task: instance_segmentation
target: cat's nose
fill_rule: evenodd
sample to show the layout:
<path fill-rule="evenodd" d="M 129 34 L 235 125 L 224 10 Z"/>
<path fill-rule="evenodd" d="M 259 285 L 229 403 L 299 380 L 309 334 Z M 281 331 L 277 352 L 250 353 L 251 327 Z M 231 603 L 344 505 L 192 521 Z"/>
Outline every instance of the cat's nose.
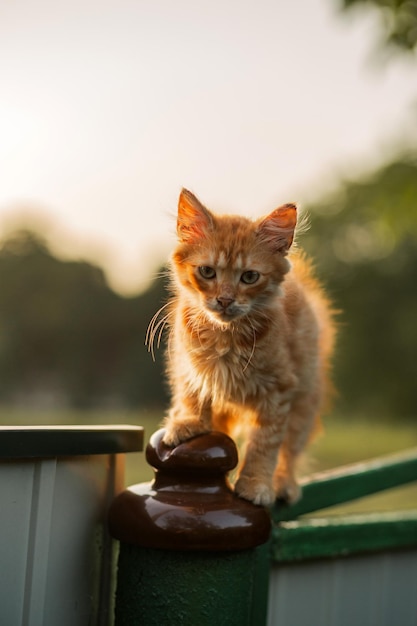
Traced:
<path fill-rule="evenodd" d="M 234 302 L 234 299 L 229 297 L 217 297 L 217 301 L 222 307 L 222 308 L 226 310 L 228 306 Z"/>

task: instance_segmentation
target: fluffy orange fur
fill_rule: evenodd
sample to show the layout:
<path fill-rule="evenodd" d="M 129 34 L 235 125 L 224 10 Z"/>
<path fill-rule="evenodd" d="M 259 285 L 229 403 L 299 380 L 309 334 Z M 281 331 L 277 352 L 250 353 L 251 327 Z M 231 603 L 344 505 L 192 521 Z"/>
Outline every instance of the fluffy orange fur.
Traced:
<path fill-rule="evenodd" d="M 178 243 L 172 258 L 173 295 L 164 322 L 169 322 L 168 371 L 172 394 L 172 404 L 165 422 L 164 442 L 172 447 L 193 436 L 215 429 L 232 435 L 235 425 L 245 428 L 245 453 L 235 486 L 238 495 L 257 504 L 268 505 L 277 497 L 293 502 L 299 498 L 300 490 L 295 476 L 297 459 L 309 440 L 330 388 L 328 373 L 334 334 L 334 323 L 330 305 L 322 289 L 312 275 L 311 266 L 300 253 L 289 253 L 293 240 L 297 218 L 296 206 L 289 204 L 279 208 L 266 217 L 253 221 L 243 217 L 216 215 L 203 206 L 191 192 L 183 190 L 179 198 L 177 227 Z"/>

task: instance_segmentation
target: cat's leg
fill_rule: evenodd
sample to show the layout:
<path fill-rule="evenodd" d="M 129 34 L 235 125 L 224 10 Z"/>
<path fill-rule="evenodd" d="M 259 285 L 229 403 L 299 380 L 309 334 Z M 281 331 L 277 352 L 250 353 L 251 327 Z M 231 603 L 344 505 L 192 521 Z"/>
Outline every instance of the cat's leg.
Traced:
<path fill-rule="evenodd" d="M 297 462 L 301 454 L 310 440 L 312 431 L 315 423 L 315 414 L 314 410 L 316 406 L 315 398 L 307 397 L 298 399 L 291 408 L 285 435 L 284 439 L 279 451 L 278 459 L 278 463 L 274 473 L 273 481 L 276 497 L 284 500 L 289 503 L 293 503 L 300 499 L 301 495 L 301 490 L 296 477 Z"/>
<path fill-rule="evenodd" d="M 284 501 L 288 503 L 295 503 L 301 498 L 301 489 L 297 481 L 296 474 L 296 462 L 298 457 L 284 442 L 280 448 L 278 458 L 278 464 L 274 473 L 273 481 L 276 498 Z"/>
<path fill-rule="evenodd" d="M 251 430 L 244 460 L 234 489 L 238 495 L 257 504 L 267 506 L 275 500 L 275 489 L 273 483 L 273 476 L 277 461 L 278 452 L 284 437 L 288 419 L 289 404 L 280 402 L 270 405 L 258 415 L 256 421 Z M 271 409 L 275 404 L 275 410 Z"/>
<path fill-rule="evenodd" d="M 169 411 L 164 423 L 165 433 L 163 439 L 164 443 L 170 446 L 175 446 L 191 437 L 211 431 L 212 427 L 211 402 L 207 401 L 201 402 L 197 396 L 193 394 L 189 395 L 176 394 L 173 404 Z"/>

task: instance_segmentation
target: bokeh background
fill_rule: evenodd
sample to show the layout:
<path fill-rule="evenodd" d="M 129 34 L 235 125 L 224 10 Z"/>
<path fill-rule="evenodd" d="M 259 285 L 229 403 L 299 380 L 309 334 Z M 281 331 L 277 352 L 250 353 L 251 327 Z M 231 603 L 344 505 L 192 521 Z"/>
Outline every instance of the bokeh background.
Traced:
<path fill-rule="evenodd" d="M 0 8 L 0 417 L 2 423 L 133 422 L 145 424 L 148 436 L 157 426 L 169 401 L 163 375 L 163 347 L 153 362 L 143 343 L 148 322 L 166 298 L 164 278 L 158 278 L 174 242 L 176 201 L 182 185 L 191 189 L 213 210 L 257 217 L 288 201 L 297 201 L 309 218 L 310 228 L 298 241 L 315 259 L 317 270 L 339 311 L 339 337 L 334 376 L 338 394 L 331 414 L 325 421 L 327 435 L 315 446 L 319 469 L 417 444 L 417 2 L 413 0 L 297 0 L 293 1 L 149 0 L 102 1 L 2 0 Z M 140 463 L 130 471 L 137 478 L 149 472 Z M 407 505 L 417 494 L 408 490 L 402 501 Z"/>

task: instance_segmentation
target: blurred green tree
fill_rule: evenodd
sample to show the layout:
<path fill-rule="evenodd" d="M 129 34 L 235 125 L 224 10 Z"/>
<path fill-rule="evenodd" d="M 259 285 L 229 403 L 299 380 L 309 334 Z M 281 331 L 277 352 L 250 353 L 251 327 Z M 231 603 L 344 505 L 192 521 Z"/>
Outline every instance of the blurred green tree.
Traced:
<path fill-rule="evenodd" d="M 162 360 L 153 365 L 143 345 L 147 323 L 163 296 L 163 286 L 157 285 L 144 294 L 133 298 L 123 298 L 112 291 L 107 284 L 103 271 L 92 264 L 76 261 L 66 262 L 54 257 L 40 234 L 21 229 L 6 239 L 0 250 L 0 398 L 3 402 L 30 397 L 43 393 L 44 397 L 55 395 L 74 406 L 85 407 L 105 402 L 115 402 L 134 406 L 159 403 L 165 398 L 160 382 L 162 374 Z"/>
<path fill-rule="evenodd" d="M 342 5 L 345 10 L 354 7 L 366 7 L 373 6 L 379 9 L 381 20 L 382 29 L 384 30 L 384 40 L 385 44 L 394 49 L 405 51 L 411 51 L 415 49 L 417 45 L 417 0 L 342 0 Z"/>
<path fill-rule="evenodd" d="M 309 208 L 312 228 L 302 237 L 302 246 L 315 258 L 319 274 L 324 278 L 337 308 L 341 308 L 339 341 L 335 365 L 336 385 L 340 393 L 340 405 L 347 411 L 363 411 L 370 415 L 413 416 L 417 408 L 417 394 L 415 356 L 417 352 L 417 159 L 405 158 L 389 164 L 366 179 L 342 184 L 337 194 Z"/>

